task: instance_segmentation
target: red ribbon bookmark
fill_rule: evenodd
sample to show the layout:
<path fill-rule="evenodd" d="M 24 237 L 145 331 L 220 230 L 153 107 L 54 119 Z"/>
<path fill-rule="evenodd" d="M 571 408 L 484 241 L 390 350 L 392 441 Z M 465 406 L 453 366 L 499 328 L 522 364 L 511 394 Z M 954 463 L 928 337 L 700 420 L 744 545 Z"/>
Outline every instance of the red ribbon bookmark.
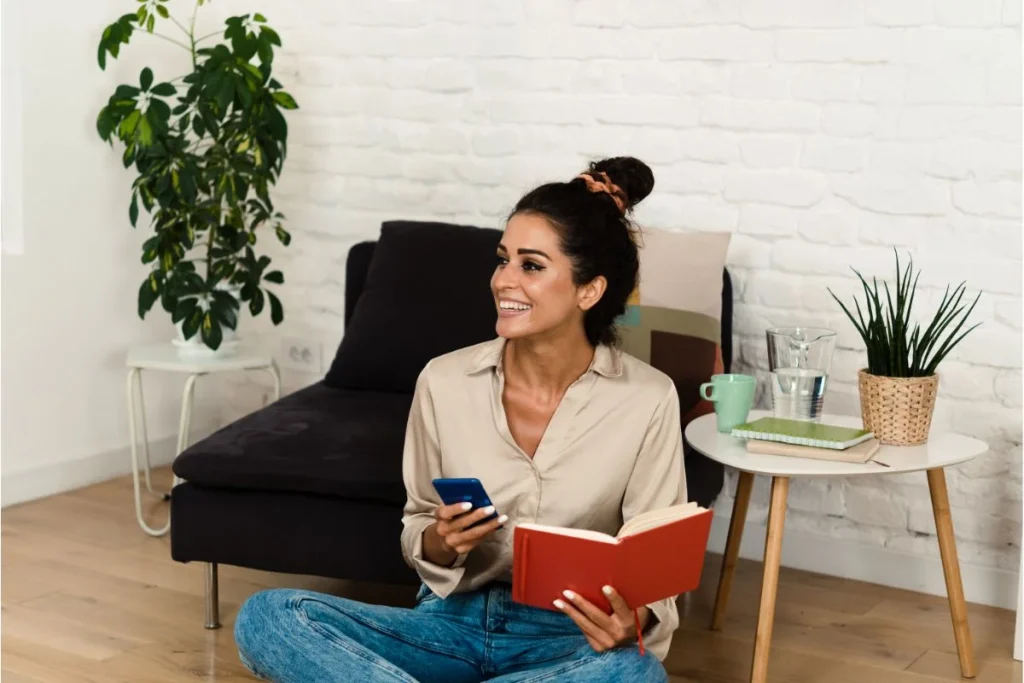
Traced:
<path fill-rule="evenodd" d="M 638 613 L 638 609 L 634 609 L 634 618 L 639 648 L 639 652 L 641 656 L 645 656 L 645 650 Z"/>

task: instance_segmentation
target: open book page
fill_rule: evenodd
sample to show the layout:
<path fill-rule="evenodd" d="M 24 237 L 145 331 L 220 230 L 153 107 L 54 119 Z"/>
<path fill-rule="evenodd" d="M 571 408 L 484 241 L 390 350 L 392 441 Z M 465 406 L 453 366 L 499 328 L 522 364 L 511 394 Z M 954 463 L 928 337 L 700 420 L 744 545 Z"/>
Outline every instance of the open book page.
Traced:
<path fill-rule="evenodd" d="M 706 510 L 694 502 L 689 502 L 684 504 L 651 510 L 636 516 L 624 524 L 617 535 L 619 539 L 632 535 L 698 514 Z"/>
<path fill-rule="evenodd" d="M 526 529 L 532 529 L 565 536 L 575 537 L 613 544 L 617 542 L 617 538 L 603 533 L 591 530 L 545 525 L 530 523 L 524 523 L 517 526 Z"/>
<path fill-rule="evenodd" d="M 544 531 L 549 533 L 592 540 L 607 543 L 617 543 L 619 539 L 670 523 L 703 512 L 705 509 L 693 502 L 652 510 L 639 515 L 626 522 L 615 537 L 597 531 L 531 523 L 525 523 L 518 525 L 524 529 L 530 529 Z"/>

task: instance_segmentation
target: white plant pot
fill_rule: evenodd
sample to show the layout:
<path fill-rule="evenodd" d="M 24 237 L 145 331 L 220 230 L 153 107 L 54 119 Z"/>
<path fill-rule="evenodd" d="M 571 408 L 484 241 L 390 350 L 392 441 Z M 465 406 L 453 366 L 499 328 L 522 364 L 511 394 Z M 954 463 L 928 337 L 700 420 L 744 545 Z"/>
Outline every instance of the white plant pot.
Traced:
<path fill-rule="evenodd" d="M 177 337 L 171 341 L 177 348 L 179 356 L 192 358 L 203 357 L 209 358 L 231 356 L 237 352 L 240 341 L 235 330 L 222 326 L 222 341 L 218 349 L 214 350 L 206 346 L 198 332 L 190 339 L 185 339 L 182 322 L 176 323 Z"/>
<path fill-rule="evenodd" d="M 240 342 L 237 331 L 222 325 L 222 341 L 217 350 L 209 348 L 203 341 L 199 331 L 190 339 L 186 339 L 183 330 L 184 320 L 176 324 L 177 337 L 171 341 L 177 348 L 179 356 L 191 358 L 207 357 L 206 358 L 231 356 L 237 353 Z M 238 287 L 224 290 L 232 294 L 237 300 L 241 291 Z M 207 306 L 205 301 L 199 301 L 199 307 L 206 311 Z"/>

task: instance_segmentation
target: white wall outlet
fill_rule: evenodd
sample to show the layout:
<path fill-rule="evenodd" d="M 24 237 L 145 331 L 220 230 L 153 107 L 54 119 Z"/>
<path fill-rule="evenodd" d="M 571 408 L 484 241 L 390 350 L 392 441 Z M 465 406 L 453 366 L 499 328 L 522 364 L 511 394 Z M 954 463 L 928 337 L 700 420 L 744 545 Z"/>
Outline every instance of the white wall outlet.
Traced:
<path fill-rule="evenodd" d="M 321 353 L 320 344 L 314 341 L 296 338 L 284 338 L 282 342 L 280 363 L 281 367 L 297 371 L 317 374 L 321 373 Z"/>

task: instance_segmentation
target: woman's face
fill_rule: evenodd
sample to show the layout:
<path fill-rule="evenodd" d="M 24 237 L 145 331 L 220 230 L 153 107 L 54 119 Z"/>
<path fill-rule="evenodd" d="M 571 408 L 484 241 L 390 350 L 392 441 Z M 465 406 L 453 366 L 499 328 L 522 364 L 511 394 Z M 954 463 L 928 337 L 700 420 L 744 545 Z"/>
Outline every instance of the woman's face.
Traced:
<path fill-rule="evenodd" d="M 602 277 L 580 288 L 573 283 L 571 260 L 561 251 L 558 235 L 545 218 L 534 214 L 516 214 L 509 220 L 497 250 L 498 264 L 491 280 L 492 291 L 498 311 L 496 334 L 507 339 L 557 334 L 578 325 L 581 330 L 584 312 L 596 303 L 604 289 Z"/>

